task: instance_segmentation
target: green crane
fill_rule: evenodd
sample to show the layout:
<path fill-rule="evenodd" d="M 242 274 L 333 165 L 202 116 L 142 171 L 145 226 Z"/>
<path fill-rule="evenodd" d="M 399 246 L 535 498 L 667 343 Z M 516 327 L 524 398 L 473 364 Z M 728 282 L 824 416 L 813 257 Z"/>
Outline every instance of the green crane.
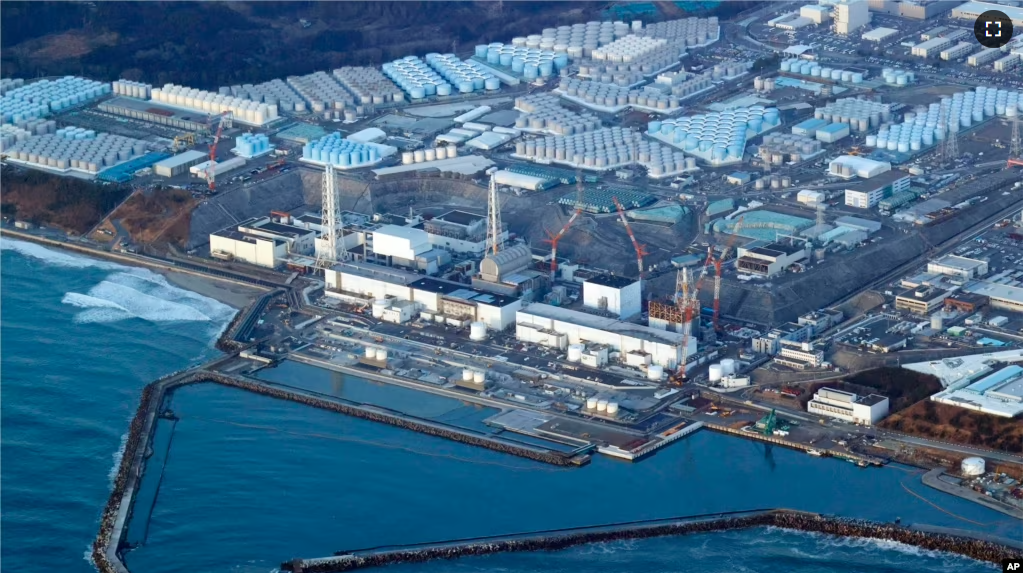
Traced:
<path fill-rule="evenodd" d="M 766 436 L 770 436 L 773 435 L 777 422 L 775 409 L 772 409 L 771 412 L 759 421 L 756 426 L 760 429 L 762 434 Z"/>

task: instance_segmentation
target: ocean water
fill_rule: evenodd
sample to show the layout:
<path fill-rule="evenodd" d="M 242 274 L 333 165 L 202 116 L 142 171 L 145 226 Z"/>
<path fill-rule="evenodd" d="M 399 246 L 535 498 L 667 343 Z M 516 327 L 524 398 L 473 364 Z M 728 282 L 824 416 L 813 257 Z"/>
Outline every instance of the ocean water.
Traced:
<path fill-rule="evenodd" d="M 341 549 L 757 507 L 783 506 L 882 520 L 892 519 L 983 530 L 1019 538 L 1021 525 L 1005 516 L 925 488 L 909 468 L 868 469 L 706 432 L 696 433 L 637 465 L 598 458 L 588 468 L 563 469 L 214 385 L 196 385 L 177 391 L 170 400 L 181 421 L 161 425 L 129 534 L 142 545 L 127 555 L 133 572 L 272 571 L 285 559 L 328 555 Z M 85 556 L 98 524 L 125 428 L 145 382 L 216 355 L 211 344 L 234 310 L 170 285 L 156 274 L 2 239 L 2 258 L 2 466 L 0 553 L 6 569 L 22 571 L 92 571 Z M 993 567 L 955 556 L 883 542 L 842 539 L 771 529 L 591 545 L 558 552 L 513 554 L 395 567 L 399 571 L 499 571 L 742 572 L 902 571 L 910 563 L 916 570 L 943 573 L 991 571 Z M 354 392 L 367 401 L 392 401 L 394 388 L 341 378 L 302 365 L 290 364 L 263 375 L 280 383 L 334 385 L 337 392 Z M 430 399 L 406 408 L 439 419 L 477 424 L 481 411 L 452 399 L 448 404 Z"/>

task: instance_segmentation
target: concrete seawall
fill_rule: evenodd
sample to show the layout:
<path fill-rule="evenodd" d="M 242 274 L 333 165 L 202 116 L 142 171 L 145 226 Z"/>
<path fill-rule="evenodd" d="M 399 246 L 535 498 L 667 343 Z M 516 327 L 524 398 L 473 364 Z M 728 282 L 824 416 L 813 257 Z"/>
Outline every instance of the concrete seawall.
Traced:
<path fill-rule="evenodd" d="M 114 481 L 114 486 L 102 515 L 99 531 L 92 548 L 92 558 L 100 573 L 129 573 L 122 559 L 127 526 L 131 519 L 137 488 L 144 474 L 146 456 L 163 400 L 168 393 L 182 386 L 199 383 L 215 383 L 343 414 L 386 424 L 559 466 L 576 466 L 585 463 L 587 457 L 571 456 L 525 445 L 520 445 L 422 420 L 418 420 L 399 413 L 391 413 L 379 408 L 335 401 L 283 389 L 203 369 L 171 374 L 148 385 L 143 389 L 139 406 L 131 422 L 123 456 Z M 233 357 L 228 356 L 205 366 L 210 368 Z"/>
<path fill-rule="evenodd" d="M 576 545 L 630 539 L 640 539 L 771 526 L 830 535 L 891 540 L 933 550 L 956 553 L 986 562 L 999 563 L 1005 558 L 1021 552 L 987 540 L 907 528 L 896 525 L 828 517 L 806 512 L 780 509 L 776 510 L 758 510 L 745 515 L 723 514 L 682 518 L 668 524 L 662 520 L 645 524 L 624 524 L 620 526 L 606 526 L 597 531 L 589 528 L 526 537 L 478 539 L 461 542 L 448 542 L 394 549 L 345 552 L 333 557 L 289 561 L 281 564 L 281 569 L 295 573 L 333 573 L 403 563 L 416 563 L 434 560 L 512 552 L 562 550 Z"/>

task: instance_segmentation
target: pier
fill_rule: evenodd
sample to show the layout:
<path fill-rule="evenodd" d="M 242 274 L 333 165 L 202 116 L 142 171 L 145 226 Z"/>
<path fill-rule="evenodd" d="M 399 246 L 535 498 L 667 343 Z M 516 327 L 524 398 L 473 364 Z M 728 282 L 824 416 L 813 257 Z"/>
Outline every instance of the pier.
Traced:
<path fill-rule="evenodd" d="M 916 528 L 859 520 L 850 520 L 785 509 L 760 509 L 611 524 L 487 537 L 453 540 L 396 547 L 392 546 L 340 551 L 333 556 L 308 559 L 295 559 L 281 564 L 281 570 L 296 573 L 335 573 L 402 563 L 420 563 L 434 560 L 512 552 L 561 550 L 577 545 L 631 539 L 641 539 L 771 526 L 795 530 L 842 536 L 890 540 L 917 546 L 925 549 L 952 552 L 986 562 L 996 563 L 1021 551 L 983 536 L 957 530 L 953 533 L 924 527 Z"/>
<path fill-rule="evenodd" d="M 881 458 L 848 452 L 816 448 L 811 445 L 785 440 L 772 436 L 767 436 L 754 432 L 746 432 L 726 426 L 704 421 L 704 427 L 714 431 L 773 444 L 806 452 L 813 450 L 818 451 L 824 456 L 833 457 L 880 467 L 886 463 Z"/>

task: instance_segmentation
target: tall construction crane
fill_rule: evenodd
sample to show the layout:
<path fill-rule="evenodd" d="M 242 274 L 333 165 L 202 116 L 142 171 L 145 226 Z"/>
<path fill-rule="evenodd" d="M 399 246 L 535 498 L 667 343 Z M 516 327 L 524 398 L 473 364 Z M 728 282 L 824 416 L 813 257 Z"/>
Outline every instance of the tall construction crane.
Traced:
<path fill-rule="evenodd" d="M 565 234 L 582 212 L 584 205 L 584 196 L 583 177 L 581 171 L 577 171 L 576 180 L 576 187 L 575 210 L 567 222 L 556 235 L 548 232 L 549 237 L 545 242 L 551 245 L 552 251 L 552 256 L 550 272 L 550 280 L 552 285 L 556 278 L 557 264 L 557 249 L 559 241 L 563 238 Z"/>
<path fill-rule="evenodd" d="M 611 197 L 618 211 L 621 220 L 626 230 L 631 241 L 637 256 L 638 271 L 641 279 L 644 272 L 643 257 L 649 254 L 646 250 L 644 245 L 641 245 L 636 239 L 630 225 L 627 220 L 624 209 L 617 197 Z"/>
<path fill-rule="evenodd" d="M 715 331 L 720 331 L 719 321 L 720 309 L 720 301 L 722 278 L 722 266 L 737 238 L 745 216 L 741 216 L 736 223 L 732 230 L 731 235 L 719 256 L 712 261 L 715 269 L 715 276 L 712 325 Z"/>
<path fill-rule="evenodd" d="M 689 353 L 689 339 L 693 336 L 692 329 L 693 319 L 699 316 L 699 293 L 711 262 L 711 253 L 708 251 L 708 257 L 695 284 L 690 289 L 690 270 L 682 269 L 678 272 L 676 280 L 675 304 L 682 319 L 682 355 L 677 371 L 670 377 L 669 382 L 675 385 L 681 385 L 686 377 L 686 369 Z"/>
<path fill-rule="evenodd" d="M 215 178 L 216 150 L 222 134 L 225 123 L 229 121 L 232 115 L 232 111 L 225 111 L 220 116 L 220 120 L 213 140 L 209 147 L 209 164 L 206 170 L 206 173 L 210 194 L 215 193 Z"/>

